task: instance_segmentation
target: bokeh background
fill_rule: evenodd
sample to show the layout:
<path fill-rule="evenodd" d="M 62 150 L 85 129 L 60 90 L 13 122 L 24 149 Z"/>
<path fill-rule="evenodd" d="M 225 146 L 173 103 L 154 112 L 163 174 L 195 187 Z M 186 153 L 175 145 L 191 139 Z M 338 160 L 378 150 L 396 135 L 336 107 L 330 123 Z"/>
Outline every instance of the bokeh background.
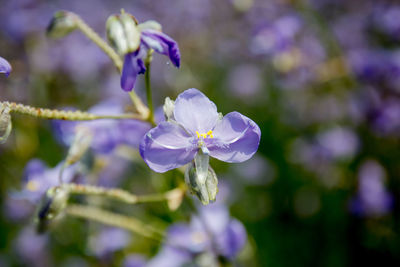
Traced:
<path fill-rule="evenodd" d="M 399 207 L 400 181 L 400 5 L 396 1 L 340 0 L 184 0 L 78 1 L 13 0 L 2 2 L 0 9 L 0 56 L 7 58 L 13 67 L 11 77 L 0 76 L 0 99 L 49 108 L 73 107 L 85 110 L 105 99 L 113 98 L 129 102 L 129 97 L 119 88 L 119 76 L 109 59 L 80 32 L 75 32 L 63 39 L 53 40 L 46 37 L 45 30 L 54 12 L 63 9 L 76 12 L 104 38 L 106 18 L 123 8 L 141 21 L 153 19 L 162 23 L 163 31 L 178 41 L 182 55 L 182 67 L 176 70 L 164 56 L 155 56 L 151 73 L 155 105 L 161 106 L 166 95 L 174 98 L 183 90 L 194 87 L 204 92 L 224 114 L 236 110 L 253 119 L 261 127 L 262 137 L 258 153 L 248 162 L 234 165 L 211 160 L 220 182 L 219 198 L 223 198 L 232 216 L 243 223 L 247 232 L 247 244 L 238 257 L 236 266 L 346 266 L 377 265 L 396 266 L 400 264 L 400 212 Z M 115 237 L 101 237 L 102 226 L 69 217 L 44 235 L 36 235 L 32 229 L 34 208 L 31 204 L 13 199 L 11 195 L 22 188 L 24 167 L 32 158 L 39 158 L 51 167 L 63 160 L 68 149 L 57 140 L 52 122 L 14 114 L 12 135 L 0 149 L 0 266 L 120 266 L 128 254 L 139 254 L 148 259 L 157 253 L 160 244 L 131 233 L 119 234 L 123 242 L 104 257 L 102 244 Z M 104 184 L 121 187 L 136 193 L 164 192 L 176 184 L 175 174 L 159 175 L 151 172 L 136 153 L 130 160 L 114 157 L 108 169 L 101 171 Z M 164 203 L 131 206 L 103 203 L 107 207 L 133 214 L 139 218 L 164 228 L 175 222 L 188 220 L 190 211 L 184 203 L 178 211 L 171 212 Z M 138 94 L 144 96 L 144 84 L 142 76 L 137 86 Z"/>

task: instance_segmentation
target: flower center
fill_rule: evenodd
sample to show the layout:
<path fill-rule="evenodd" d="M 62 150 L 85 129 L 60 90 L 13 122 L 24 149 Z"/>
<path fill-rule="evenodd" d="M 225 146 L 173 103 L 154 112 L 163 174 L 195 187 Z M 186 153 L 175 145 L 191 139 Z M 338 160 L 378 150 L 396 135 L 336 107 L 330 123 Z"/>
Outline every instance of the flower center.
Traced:
<path fill-rule="evenodd" d="M 29 191 L 34 192 L 38 190 L 39 188 L 39 182 L 35 180 L 33 180 L 29 181 L 26 185 L 26 187 Z"/>
<path fill-rule="evenodd" d="M 196 130 L 197 137 L 198 139 L 203 138 L 203 139 L 207 138 L 207 136 L 210 138 L 214 138 L 212 130 L 210 130 L 206 133 L 200 133 L 197 131 Z"/>

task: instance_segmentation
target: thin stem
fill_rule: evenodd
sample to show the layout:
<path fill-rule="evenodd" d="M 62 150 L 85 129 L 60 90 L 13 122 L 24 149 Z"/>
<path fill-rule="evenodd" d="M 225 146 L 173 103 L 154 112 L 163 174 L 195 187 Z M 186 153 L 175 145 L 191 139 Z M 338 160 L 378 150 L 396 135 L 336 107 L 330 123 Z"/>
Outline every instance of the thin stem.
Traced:
<path fill-rule="evenodd" d="M 143 120 L 149 120 L 147 119 L 149 116 L 149 110 L 148 108 L 137 95 L 135 91 L 133 90 L 129 92 L 130 97 L 132 102 L 136 108 L 137 112 L 140 114 Z"/>
<path fill-rule="evenodd" d="M 75 194 L 94 195 L 103 196 L 130 204 L 146 203 L 150 202 L 154 202 L 167 201 L 168 203 L 175 204 L 182 199 L 185 191 L 185 188 L 182 186 L 163 193 L 150 194 L 146 195 L 138 196 L 121 189 L 111 188 L 106 188 L 97 186 L 69 183 L 67 184 L 63 184 L 62 186 L 67 189 L 70 193 Z"/>
<path fill-rule="evenodd" d="M 50 119 L 73 120 L 85 121 L 86 120 L 109 119 L 127 119 L 146 120 L 142 115 L 136 114 L 131 113 L 131 114 L 125 113 L 127 114 L 109 115 L 99 115 L 86 112 L 78 111 L 68 111 L 51 109 L 31 107 L 32 106 L 25 105 L 18 103 L 5 101 L 0 103 L 0 107 L 9 108 L 10 112 L 13 112 L 25 115 L 41 118 Z"/>
<path fill-rule="evenodd" d="M 148 52 L 145 62 L 145 66 L 146 70 L 145 75 L 145 84 L 146 92 L 147 104 L 149 108 L 149 113 L 148 118 L 149 122 L 155 125 L 154 115 L 154 111 L 152 99 L 151 82 L 150 77 L 151 67 L 150 69 L 152 59 L 153 49 L 150 49 Z"/>
<path fill-rule="evenodd" d="M 76 184 L 72 183 L 68 183 L 63 185 L 64 188 L 67 188 L 70 193 L 74 194 L 95 195 L 102 196 L 110 198 L 124 202 L 130 204 L 136 204 L 137 202 L 138 197 L 137 196 L 130 193 L 121 189 L 107 188 L 89 185 Z"/>
<path fill-rule="evenodd" d="M 120 73 L 122 72 L 123 62 L 121 58 L 114 49 L 110 46 L 88 25 L 81 19 L 78 15 L 74 14 L 76 17 L 76 22 L 77 28 L 98 46 L 109 56 L 114 63 Z M 149 111 L 147 107 L 143 103 L 133 90 L 129 94 L 132 101 L 138 112 L 140 113 L 141 117 L 151 122 L 148 118 L 149 118 Z"/>
<path fill-rule="evenodd" d="M 93 207 L 82 205 L 68 205 L 65 210 L 67 214 L 73 216 L 90 220 L 96 221 L 104 224 L 126 229 L 135 233 L 154 240 L 158 241 L 162 241 L 164 235 L 163 232 L 138 220 L 134 218 L 123 215 L 118 214 L 101 209 Z"/>
<path fill-rule="evenodd" d="M 105 42 L 86 22 L 81 19 L 78 15 L 74 14 L 76 17 L 76 25 L 78 29 L 92 41 L 106 53 L 114 63 L 120 73 L 122 71 L 122 67 L 123 63 L 120 56 L 116 53 L 114 49 Z"/>

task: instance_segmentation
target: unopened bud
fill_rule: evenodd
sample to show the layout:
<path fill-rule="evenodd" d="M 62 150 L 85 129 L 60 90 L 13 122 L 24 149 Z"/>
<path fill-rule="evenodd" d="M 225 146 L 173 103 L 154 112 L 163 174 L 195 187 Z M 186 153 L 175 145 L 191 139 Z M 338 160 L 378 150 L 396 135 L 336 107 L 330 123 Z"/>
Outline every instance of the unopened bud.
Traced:
<path fill-rule="evenodd" d="M 60 187 L 53 187 L 48 190 L 44 196 L 40 205 L 39 208 L 37 217 L 38 221 L 38 232 L 44 232 L 47 228 L 50 222 L 58 215 L 64 210 L 67 204 L 69 196 L 69 192 L 66 188 Z"/>
<path fill-rule="evenodd" d="M 59 11 L 54 14 L 54 15 L 47 28 L 47 34 L 51 37 L 56 38 L 60 38 L 66 36 L 77 28 L 76 21 L 77 17 L 74 13 L 66 11 Z"/>
<path fill-rule="evenodd" d="M 91 130 L 88 128 L 83 126 L 79 126 L 76 128 L 76 132 L 75 137 L 68 152 L 67 158 L 66 159 L 66 163 L 67 165 L 71 165 L 75 163 L 81 159 L 90 146 L 93 138 L 93 134 Z"/>
<path fill-rule="evenodd" d="M 163 107 L 163 111 L 166 119 L 168 121 L 175 120 L 174 116 L 174 112 L 175 102 L 168 97 L 166 97 L 165 100 Z"/>
<path fill-rule="evenodd" d="M 162 27 L 161 24 L 156 21 L 152 20 L 149 20 L 139 24 L 138 27 L 141 31 L 144 30 L 151 30 L 162 31 Z"/>
<path fill-rule="evenodd" d="M 209 165 L 206 179 L 204 183 L 199 179 L 196 168 L 194 163 L 190 163 L 187 168 L 185 172 L 185 181 L 192 194 L 196 195 L 202 203 L 203 205 L 207 205 L 211 202 L 215 202 L 218 189 L 218 180 L 216 174 L 213 169 Z"/>
<path fill-rule="evenodd" d="M 106 23 L 107 37 L 110 43 L 116 50 L 119 54 L 124 55 L 135 51 L 139 49 L 140 44 L 140 40 L 141 34 L 135 19 L 131 14 L 123 13 L 119 15 L 113 15 L 109 17 Z"/>
<path fill-rule="evenodd" d="M 12 125 L 10 111 L 9 107 L 4 106 L 6 105 L 0 104 L 0 144 L 2 144 L 6 142 L 10 134 L 12 129 Z"/>

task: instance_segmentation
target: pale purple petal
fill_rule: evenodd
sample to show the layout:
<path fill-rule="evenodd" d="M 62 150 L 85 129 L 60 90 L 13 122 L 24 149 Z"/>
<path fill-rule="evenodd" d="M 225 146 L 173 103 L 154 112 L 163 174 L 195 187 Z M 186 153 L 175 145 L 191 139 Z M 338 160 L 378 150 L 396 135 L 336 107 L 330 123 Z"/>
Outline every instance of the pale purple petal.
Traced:
<path fill-rule="evenodd" d="M 0 73 L 3 73 L 8 77 L 12 69 L 12 68 L 8 61 L 1 57 L 0 58 Z"/>
<path fill-rule="evenodd" d="M 138 74 L 143 74 L 145 71 L 145 67 L 142 59 L 138 57 L 137 56 L 138 52 L 133 52 L 135 53 L 130 53 L 125 55 L 121 78 L 121 88 L 125 91 L 130 91 L 134 88 Z"/>
<path fill-rule="evenodd" d="M 91 244 L 91 248 L 98 257 L 106 256 L 106 255 L 122 249 L 128 245 L 130 241 L 130 236 L 128 232 L 122 229 L 116 228 L 106 228 L 99 233 L 95 238 Z"/>
<path fill-rule="evenodd" d="M 158 53 L 162 54 L 167 55 L 175 66 L 179 68 L 180 64 L 180 53 L 179 48 L 177 42 L 167 35 L 163 33 L 156 30 L 147 29 L 142 31 L 142 42 L 148 47 L 154 49 Z"/>
<path fill-rule="evenodd" d="M 38 159 L 31 159 L 27 164 L 24 170 L 24 174 L 23 176 L 25 181 L 29 181 L 29 178 L 33 176 L 39 176 L 43 174 L 46 171 L 47 167 L 43 161 Z"/>
<path fill-rule="evenodd" d="M 164 246 L 157 255 L 148 262 L 146 266 L 149 267 L 179 267 L 184 266 L 184 264 L 192 262 L 192 258 L 191 254 L 186 251 L 181 249 L 177 249 L 170 246 Z"/>
<path fill-rule="evenodd" d="M 168 122 L 161 122 L 158 126 L 152 129 L 144 136 L 140 145 L 140 152 L 142 157 L 151 169 L 157 172 L 164 172 L 179 167 L 188 163 L 194 158 L 197 150 L 197 146 L 193 144 L 192 140 L 193 138 L 180 126 L 174 123 Z"/>
<path fill-rule="evenodd" d="M 177 122 L 184 126 L 186 130 L 191 132 L 194 136 L 197 130 L 200 133 L 206 133 L 214 128 L 219 118 L 216 105 L 211 101 L 202 93 L 198 90 L 193 88 L 185 91 L 178 96 L 175 102 L 174 116 Z"/>
<path fill-rule="evenodd" d="M 246 243 L 247 239 L 246 231 L 243 225 L 240 221 L 234 219 L 230 221 L 230 222 L 224 233 L 216 236 L 216 241 L 218 245 L 218 248 L 221 254 L 228 258 L 235 258 L 238 253 L 239 253 Z"/>
<path fill-rule="evenodd" d="M 131 254 L 126 257 L 125 258 L 123 262 L 123 267 L 145 267 L 146 265 L 146 260 L 143 256 L 135 254 Z"/>
<path fill-rule="evenodd" d="M 210 152 L 210 156 L 218 159 L 222 161 L 234 163 L 248 160 L 257 151 L 259 144 L 261 132 L 257 124 L 250 119 L 237 112 L 231 112 L 225 116 L 216 126 L 213 131 L 214 138 L 207 146 Z"/>

